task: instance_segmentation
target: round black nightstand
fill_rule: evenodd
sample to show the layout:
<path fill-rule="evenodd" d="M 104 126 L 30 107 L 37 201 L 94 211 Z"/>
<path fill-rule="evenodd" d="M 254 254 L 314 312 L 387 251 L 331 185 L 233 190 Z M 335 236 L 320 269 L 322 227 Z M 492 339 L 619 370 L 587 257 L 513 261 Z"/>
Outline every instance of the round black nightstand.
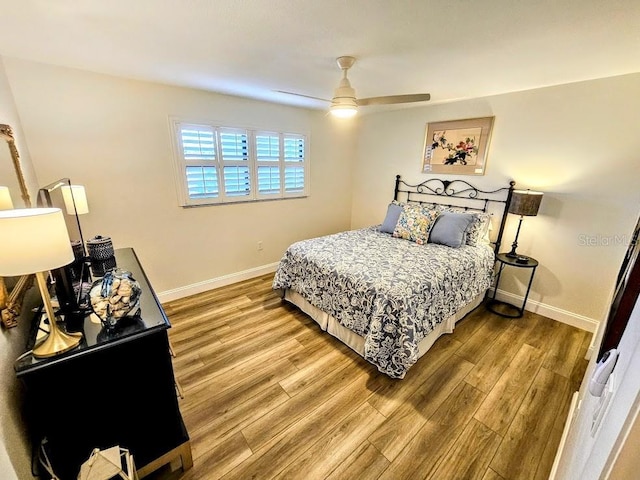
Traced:
<path fill-rule="evenodd" d="M 492 312 L 504 317 L 511 318 L 519 318 L 523 316 L 526 303 L 536 270 L 539 263 L 535 258 L 523 256 L 510 257 L 505 253 L 501 253 L 496 256 L 496 261 L 500 264 L 492 298 L 487 303 L 487 309 Z M 527 268 L 531 269 L 530 277 L 523 303 L 520 308 L 512 304 L 496 300 L 496 296 L 502 272 L 505 266 L 511 266 L 519 268 Z M 509 313 L 504 311 L 500 311 L 495 308 L 498 305 L 506 306 L 509 309 L 515 310 L 518 313 Z"/>

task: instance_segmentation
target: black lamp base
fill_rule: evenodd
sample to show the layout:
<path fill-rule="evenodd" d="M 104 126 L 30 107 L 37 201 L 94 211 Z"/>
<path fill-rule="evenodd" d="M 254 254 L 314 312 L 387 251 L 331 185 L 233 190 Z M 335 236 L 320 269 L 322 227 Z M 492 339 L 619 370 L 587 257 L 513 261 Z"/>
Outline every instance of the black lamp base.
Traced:
<path fill-rule="evenodd" d="M 519 257 L 519 255 L 516 251 L 517 247 L 518 246 L 517 241 L 522 223 L 523 217 L 524 216 L 520 216 L 520 218 L 516 234 L 514 241 L 512 245 L 511 251 L 506 254 L 507 257 L 511 258 L 515 258 Z"/>

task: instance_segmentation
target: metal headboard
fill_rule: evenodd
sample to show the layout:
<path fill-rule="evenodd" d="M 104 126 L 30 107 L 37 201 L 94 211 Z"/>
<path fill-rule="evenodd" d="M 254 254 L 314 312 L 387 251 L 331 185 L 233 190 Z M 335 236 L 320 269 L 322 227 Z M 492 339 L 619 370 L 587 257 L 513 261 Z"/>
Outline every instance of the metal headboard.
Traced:
<path fill-rule="evenodd" d="M 508 207 L 515 187 L 515 181 L 510 181 L 509 186 L 490 191 L 481 190 L 464 180 L 446 180 L 431 178 L 417 185 L 411 185 L 402 180 L 400 175 L 396 175 L 394 200 L 423 204 L 427 203 L 462 208 L 466 210 L 471 210 L 487 212 L 490 203 L 504 204 L 501 216 L 500 225 L 495 243 L 494 252 L 498 253 L 501 243 L 507 216 Z M 461 203 L 443 203 L 447 199 L 458 199 Z M 406 195 L 404 198 L 401 194 Z"/>

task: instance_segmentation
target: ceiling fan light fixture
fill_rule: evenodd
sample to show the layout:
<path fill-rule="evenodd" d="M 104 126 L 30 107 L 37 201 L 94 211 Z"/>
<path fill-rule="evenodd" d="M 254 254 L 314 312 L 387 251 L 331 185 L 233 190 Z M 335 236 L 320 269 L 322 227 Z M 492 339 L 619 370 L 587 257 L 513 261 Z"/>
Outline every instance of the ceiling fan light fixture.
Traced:
<path fill-rule="evenodd" d="M 355 89 L 352 88 L 346 75 L 348 70 L 341 65 L 340 64 L 340 60 L 348 57 L 342 57 L 337 61 L 343 70 L 343 77 L 334 92 L 334 95 L 330 109 L 331 114 L 340 118 L 349 118 L 355 116 L 358 110 L 358 105 L 356 99 Z M 348 64 L 351 66 L 352 62 Z"/>
<path fill-rule="evenodd" d="M 351 97 L 334 97 L 330 109 L 331 114 L 337 117 L 342 118 L 348 118 L 352 117 L 357 114 L 358 108 L 355 98 Z"/>
<path fill-rule="evenodd" d="M 349 118 L 355 116 L 357 113 L 357 107 L 353 106 L 345 105 L 333 105 L 330 107 L 330 111 L 333 116 L 340 118 Z"/>

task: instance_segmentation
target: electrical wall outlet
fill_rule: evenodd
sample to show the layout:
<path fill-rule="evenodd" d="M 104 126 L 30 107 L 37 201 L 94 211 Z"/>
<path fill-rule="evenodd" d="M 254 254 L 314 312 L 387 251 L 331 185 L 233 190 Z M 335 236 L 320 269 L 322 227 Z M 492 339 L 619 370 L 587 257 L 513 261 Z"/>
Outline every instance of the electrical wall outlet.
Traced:
<path fill-rule="evenodd" d="M 258 241 L 257 245 L 257 249 L 258 251 L 262 251 L 263 249 L 263 243 L 262 241 Z"/>

